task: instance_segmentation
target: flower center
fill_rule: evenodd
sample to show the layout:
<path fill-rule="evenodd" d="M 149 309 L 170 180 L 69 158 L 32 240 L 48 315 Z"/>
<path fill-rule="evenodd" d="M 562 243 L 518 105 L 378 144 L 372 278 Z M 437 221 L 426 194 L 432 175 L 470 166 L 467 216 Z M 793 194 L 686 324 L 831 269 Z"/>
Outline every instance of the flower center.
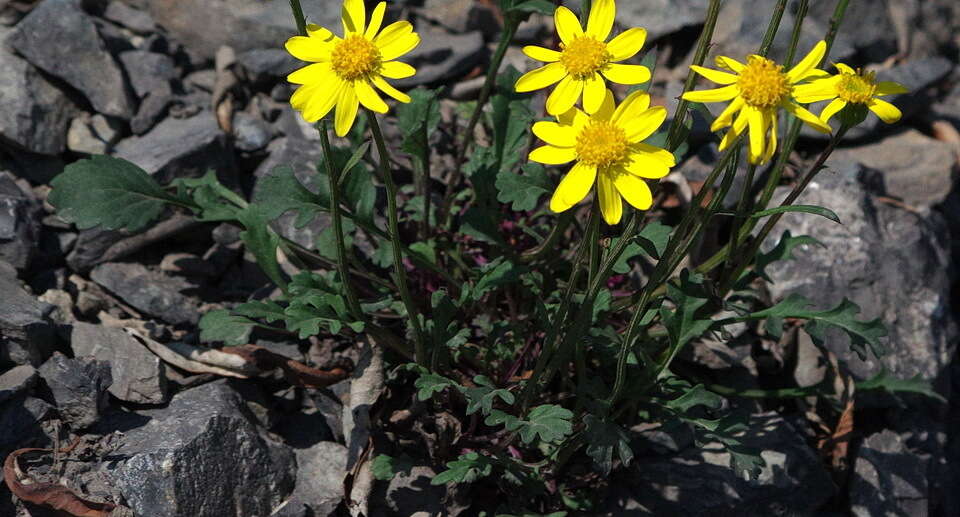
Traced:
<path fill-rule="evenodd" d="M 602 121 L 597 121 L 589 124 L 578 133 L 576 144 L 576 150 L 579 160 L 589 165 L 599 167 L 607 167 L 619 163 L 628 157 L 629 143 L 624 130 L 610 122 Z"/>
<path fill-rule="evenodd" d="M 758 108 L 771 108 L 782 102 L 791 92 L 792 88 L 782 66 L 769 59 L 757 56 L 749 56 L 747 65 L 740 73 L 737 83 L 743 99 L 748 105 Z"/>
<path fill-rule="evenodd" d="M 381 55 L 378 48 L 369 40 L 359 35 L 353 35 L 344 39 L 336 45 L 331 54 L 331 63 L 334 72 L 343 79 L 351 81 L 366 77 L 378 71 L 381 66 Z"/>
<path fill-rule="evenodd" d="M 568 45 L 561 44 L 562 53 L 560 60 L 570 75 L 580 79 L 588 77 L 598 71 L 609 62 L 611 56 L 607 49 L 606 44 L 591 37 L 586 36 L 576 38 Z"/>
<path fill-rule="evenodd" d="M 868 72 L 864 73 L 859 71 L 855 74 L 842 74 L 837 89 L 838 96 L 845 101 L 856 104 L 866 104 L 872 99 L 876 91 L 877 87 L 875 80 L 875 72 Z"/>

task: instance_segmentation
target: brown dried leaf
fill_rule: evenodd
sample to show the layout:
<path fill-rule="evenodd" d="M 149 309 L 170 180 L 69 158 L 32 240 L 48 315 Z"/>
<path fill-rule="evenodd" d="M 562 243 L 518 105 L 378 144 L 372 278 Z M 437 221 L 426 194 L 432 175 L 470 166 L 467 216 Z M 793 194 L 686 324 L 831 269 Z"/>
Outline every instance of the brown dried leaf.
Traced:
<path fill-rule="evenodd" d="M 53 452 L 53 449 L 33 448 L 27 448 L 14 451 L 5 460 L 3 469 L 4 479 L 11 492 L 21 500 L 37 505 L 59 510 L 76 517 L 108 517 L 116 506 L 112 503 L 107 502 L 103 503 L 86 500 L 76 495 L 67 487 L 54 483 L 38 483 L 20 471 L 17 461 L 19 456 L 29 453 Z M 72 446 L 65 449 L 60 449 L 60 453 L 69 452 Z M 26 478 L 27 483 L 22 483 L 21 474 Z"/>
<path fill-rule="evenodd" d="M 310 367 L 302 363 L 273 352 L 265 348 L 251 344 L 233 347 L 225 347 L 219 352 L 239 356 L 255 368 L 261 371 L 282 370 L 287 381 L 294 386 L 310 388 L 324 388 L 347 378 L 348 374 L 343 368 L 334 368 L 328 371 Z"/>

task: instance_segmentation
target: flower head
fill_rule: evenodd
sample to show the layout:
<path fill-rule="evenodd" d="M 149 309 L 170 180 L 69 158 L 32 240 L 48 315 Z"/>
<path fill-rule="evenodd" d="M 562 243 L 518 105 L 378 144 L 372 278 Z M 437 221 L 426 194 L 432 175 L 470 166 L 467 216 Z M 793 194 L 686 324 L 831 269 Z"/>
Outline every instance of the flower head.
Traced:
<path fill-rule="evenodd" d="M 532 151 L 529 157 L 531 161 L 555 165 L 576 162 L 564 177 L 550 200 L 550 209 L 555 212 L 562 212 L 583 201 L 596 181 L 600 208 L 604 219 L 610 226 L 619 223 L 623 211 L 621 197 L 637 209 L 646 210 L 653 204 L 652 191 L 643 179 L 658 179 L 666 176 L 675 164 L 673 153 L 642 142 L 661 126 L 667 115 L 665 107 L 649 107 L 650 96 L 641 90 L 629 96 L 617 107 L 612 92 L 605 90 L 602 104 L 592 116 L 575 107 L 557 118 L 557 122 L 537 122 L 533 127 L 533 133 L 548 144 Z"/>
<path fill-rule="evenodd" d="M 523 50 L 528 57 L 548 63 L 521 76 L 515 86 L 516 92 L 528 92 L 544 88 L 559 83 L 547 99 L 546 110 L 550 115 L 558 116 L 570 110 L 582 96 L 584 110 L 588 113 L 596 113 L 604 101 L 606 89 L 605 79 L 616 83 L 633 85 L 648 81 L 651 76 L 650 70 L 644 66 L 619 63 L 638 54 L 646 39 L 646 29 L 632 28 L 607 41 L 612 29 L 616 13 L 615 0 L 595 0 L 585 31 L 575 14 L 566 7 L 558 7 L 555 12 L 555 24 L 561 42 L 559 51 L 536 46 L 526 46 Z"/>
<path fill-rule="evenodd" d="M 386 8 L 386 2 L 380 2 L 374 9 L 367 25 L 364 0 L 344 0 L 341 13 L 343 32 L 343 38 L 335 36 L 330 30 L 311 24 L 308 28 L 308 36 L 296 36 L 289 39 L 285 46 L 288 52 L 298 59 L 313 63 L 288 75 L 288 81 L 300 85 L 291 98 L 290 103 L 309 122 L 314 122 L 324 117 L 336 106 L 334 130 L 341 137 L 348 133 L 354 122 L 360 105 L 378 113 L 387 113 L 388 106 L 374 88 L 401 102 L 410 102 L 410 97 L 390 85 L 385 79 L 400 79 L 412 76 L 417 72 L 412 66 L 394 60 L 415 48 L 421 40 L 408 21 L 399 21 L 389 25 L 381 30 Z"/>
<path fill-rule="evenodd" d="M 896 123 L 901 117 L 901 111 L 890 103 L 876 97 L 893 94 L 904 93 L 908 91 L 904 86 L 894 82 L 877 82 L 875 72 L 856 71 L 845 64 L 838 63 L 834 65 L 839 72 L 835 75 L 817 79 L 807 84 L 798 86 L 795 91 L 795 97 L 799 102 L 808 103 L 833 99 L 820 114 L 821 119 L 826 122 L 845 107 L 852 104 L 865 107 L 872 111 L 886 123 Z"/>
<path fill-rule="evenodd" d="M 750 55 L 745 64 L 724 56 L 717 57 L 717 66 L 728 71 L 715 70 L 698 66 L 690 66 L 694 71 L 712 81 L 726 86 L 716 89 L 686 92 L 683 99 L 695 102 L 711 102 L 732 101 L 714 121 L 710 130 L 715 131 L 732 126 L 721 141 L 720 149 L 725 150 L 741 134 L 749 128 L 749 159 L 752 164 L 763 164 L 770 160 L 775 151 L 777 143 L 776 134 L 778 109 L 782 107 L 818 131 L 829 133 L 831 128 L 817 117 L 797 103 L 796 92 L 797 84 L 812 77 L 823 77 L 827 73 L 816 68 L 825 55 L 826 45 L 822 40 L 798 64 L 788 71 L 770 59 L 757 55 Z"/>

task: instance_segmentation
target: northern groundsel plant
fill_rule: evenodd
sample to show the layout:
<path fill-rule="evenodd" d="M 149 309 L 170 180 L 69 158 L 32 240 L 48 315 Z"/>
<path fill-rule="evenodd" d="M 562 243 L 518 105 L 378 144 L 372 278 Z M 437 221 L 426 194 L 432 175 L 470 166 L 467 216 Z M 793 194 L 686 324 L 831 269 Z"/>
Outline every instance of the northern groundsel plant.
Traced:
<path fill-rule="evenodd" d="M 836 76 L 820 70 L 843 19 L 848 0 L 838 0 L 826 38 L 791 67 L 808 0 L 801 0 L 785 65 L 765 56 L 779 28 L 780 15 L 773 15 L 759 50 L 742 61 L 716 56 L 717 70 L 704 67 L 722 1 L 711 0 L 682 97 L 667 127 L 668 112 L 648 91 L 657 60 L 655 50 L 640 56 L 647 32 L 639 26 L 617 33 L 615 0 L 559 1 L 580 8 L 584 27 L 569 7 L 542 0 L 498 0 L 504 30 L 477 101 L 441 115 L 438 90 L 398 91 L 387 80 L 411 77 L 417 70 L 400 60 L 421 41 L 409 20 L 387 22 L 387 4 L 380 1 L 368 15 L 364 0 L 342 1 L 342 37 L 304 20 L 299 0 L 290 0 L 299 33 L 286 42 L 288 52 L 306 64 L 287 78 L 298 86 L 289 104 L 319 130 L 322 158 L 308 182 L 287 163 L 260 179 L 251 198 L 220 183 L 215 174 L 161 184 L 135 164 L 104 155 L 76 162 L 54 180 L 49 199 L 61 217 L 79 226 L 140 231 L 171 207 L 193 213 L 200 221 L 232 223 L 268 278 L 279 288 L 270 299 L 250 299 L 202 316 L 200 340 L 236 346 L 262 330 L 384 354 L 389 386 L 376 406 L 381 414 L 406 412 L 415 417 L 373 421 L 358 462 L 371 461 L 375 477 L 386 480 L 417 462 L 438 468 L 433 484 L 482 483 L 506 496 L 475 499 L 471 515 L 593 513 L 596 495 L 613 468 L 635 462 L 629 429 L 641 425 L 727 446 L 737 473 L 756 476 L 764 460 L 740 441 L 753 405 L 736 403 L 741 397 L 819 397 L 817 423 L 839 422 L 843 409 L 833 381 L 810 387 L 767 385 L 769 378 L 751 378 L 749 394 L 727 386 L 683 349 L 705 338 L 727 340 L 730 325 L 741 326 L 752 340 L 776 345 L 786 330 L 807 332 L 827 364 L 833 356 L 823 344 L 827 327 L 845 335 L 860 358 L 881 355 L 882 323 L 857 319 L 858 308 L 849 301 L 823 311 L 798 294 L 776 302 L 765 297 L 766 266 L 815 239 L 786 233 L 769 252 L 760 247 L 784 213 L 799 212 L 838 219 L 829 208 L 794 204 L 847 130 L 871 110 L 890 124 L 901 117 L 896 107 L 878 97 L 907 92 L 903 87 L 838 63 Z M 691 112 L 703 102 L 729 102 L 711 124 L 721 154 L 688 199 L 659 183 L 690 155 Z M 547 64 L 524 74 L 500 66 L 519 24 L 534 13 L 553 17 L 560 49 L 524 46 L 525 55 Z M 840 112 L 842 124 L 808 167 L 783 174 L 802 124 L 830 134 L 829 120 Z M 290 211 L 298 228 L 324 217 L 333 222 L 314 239 L 304 239 L 270 224 Z M 855 390 L 925 391 L 920 382 L 881 376 Z M 378 91 L 396 101 L 396 130 L 388 140 L 377 119 L 390 107 Z M 697 74 L 721 87 L 694 91 Z M 527 92 L 553 86 L 543 105 Z M 361 110 L 367 115 L 368 137 L 354 121 Z M 333 110 L 336 143 L 331 145 L 326 122 Z M 768 206 L 779 187 L 790 192 L 777 206 Z M 818 117 L 804 105 L 830 100 Z M 738 200 L 729 193 L 738 176 L 742 184 Z M 850 380 L 841 362 L 833 374 Z"/>

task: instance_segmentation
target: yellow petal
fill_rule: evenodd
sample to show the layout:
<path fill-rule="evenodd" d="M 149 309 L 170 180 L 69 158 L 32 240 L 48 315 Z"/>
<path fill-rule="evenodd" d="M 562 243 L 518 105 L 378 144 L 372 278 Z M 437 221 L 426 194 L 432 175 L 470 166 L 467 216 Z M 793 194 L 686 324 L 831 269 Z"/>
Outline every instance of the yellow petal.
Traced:
<path fill-rule="evenodd" d="M 347 85 L 342 90 L 337 103 L 335 118 L 335 131 L 338 137 L 342 137 L 346 136 L 352 127 L 358 111 L 359 103 L 356 93 L 353 87 Z"/>
<path fill-rule="evenodd" d="M 586 30 L 586 34 L 595 38 L 599 41 L 605 41 L 609 35 L 612 29 L 616 15 L 616 8 L 614 0 L 595 0 L 590 11 Z"/>
<path fill-rule="evenodd" d="M 756 164 L 760 164 L 765 150 L 764 140 L 767 130 L 766 124 L 767 118 L 761 110 L 747 106 L 744 111 L 748 111 L 749 141 L 749 157 L 750 163 Z"/>
<path fill-rule="evenodd" d="M 839 75 L 824 79 L 816 80 L 809 83 L 800 85 L 795 87 L 792 94 L 795 100 L 800 103 L 806 104 L 831 99 L 837 96 L 837 85 L 841 78 Z"/>
<path fill-rule="evenodd" d="M 375 37 L 382 26 L 386 8 L 386 2 L 380 1 L 375 7 L 371 17 L 370 22 L 365 31 L 364 34 L 366 38 L 371 40 Z"/>
<path fill-rule="evenodd" d="M 611 61 L 616 62 L 622 61 L 630 58 L 637 54 L 642 48 L 647 37 L 647 32 L 644 28 L 634 27 L 614 37 L 607 45 L 607 50 L 611 56 Z"/>
<path fill-rule="evenodd" d="M 401 79 L 410 77 L 416 74 L 416 69 L 409 64 L 397 61 L 389 61 L 382 64 L 380 72 L 380 75 L 390 79 Z"/>
<path fill-rule="evenodd" d="M 735 85 L 729 85 L 720 88 L 694 91 L 689 91 L 681 95 L 683 99 L 694 102 L 720 102 L 732 99 L 739 94 L 739 88 Z"/>
<path fill-rule="evenodd" d="M 322 83 L 327 82 L 336 77 L 329 62 L 321 62 L 309 65 L 291 73 L 287 76 L 287 80 L 291 83 L 296 84 L 303 84 Z"/>
<path fill-rule="evenodd" d="M 718 147 L 719 152 L 725 150 L 736 141 L 736 138 L 743 132 L 741 131 L 737 132 L 735 128 L 730 128 L 724 135 Z"/>
<path fill-rule="evenodd" d="M 606 172 L 601 172 L 597 178 L 599 202 L 601 213 L 605 222 L 609 225 L 615 225 L 619 223 L 622 217 L 623 210 L 621 198 L 615 187 L 610 173 Z"/>
<path fill-rule="evenodd" d="M 872 111 L 884 122 L 890 124 L 897 122 L 901 118 L 902 114 L 900 110 L 897 107 L 890 103 L 880 99 L 873 99 L 867 106 Z"/>
<path fill-rule="evenodd" d="M 590 123 L 591 117 L 581 110 L 575 107 L 562 114 L 557 116 L 557 120 L 561 126 L 569 126 L 577 133 Z"/>
<path fill-rule="evenodd" d="M 766 149 L 762 158 L 761 159 L 761 163 L 765 163 L 769 162 L 775 152 L 777 145 L 777 110 L 770 110 L 765 113 L 766 120 L 765 125 L 770 129 Z"/>
<path fill-rule="evenodd" d="M 839 98 L 837 98 L 832 101 L 821 111 L 820 118 L 824 123 L 828 123 L 830 119 L 847 105 L 847 102 Z"/>
<path fill-rule="evenodd" d="M 547 145 L 536 148 L 529 154 L 528 159 L 532 161 L 548 165 L 558 165 L 567 163 L 576 159 L 576 150 L 571 147 L 558 147 Z"/>
<path fill-rule="evenodd" d="M 614 184 L 621 197 L 638 210 L 647 210 L 652 206 L 653 202 L 652 192 L 646 182 L 631 174 L 624 172 L 614 175 Z"/>
<path fill-rule="evenodd" d="M 641 143 L 630 146 L 632 147 L 633 152 L 641 155 L 646 158 L 654 159 L 662 163 L 668 167 L 674 167 L 676 164 L 676 159 L 673 153 L 661 148 L 647 144 Z"/>
<path fill-rule="evenodd" d="M 884 95 L 908 93 L 909 91 L 906 87 L 898 83 L 890 81 L 884 81 L 877 84 L 876 95 L 880 96 Z"/>
<path fill-rule="evenodd" d="M 822 60 L 826 51 L 826 41 L 819 41 L 814 47 L 801 61 L 788 72 L 787 77 L 790 82 L 794 83 L 805 77 L 808 73 L 816 68 Z"/>
<path fill-rule="evenodd" d="M 583 101 L 583 107 L 585 112 L 592 115 L 596 113 L 604 102 L 608 91 L 604 81 L 598 72 L 584 80 Z"/>
<path fill-rule="evenodd" d="M 388 83 L 386 81 L 382 76 L 374 76 L 372 79 L 373 84 L 379 89 L 389 96 L 402 103 L 409 103 L 411 100 L 408 95 L 398 90 Z"/>
<path fill-rule="evenodd" d="M 532 128 L 533 134 L 548 144 L 558 147 L 573 147 L 576 145 L 577 133 L 572 126 L 566 125 L 561 125 L 555 122 L 545 121 L 535 122 Z"/>
<path fill-rule="evenodd" d="M 596 167 L 587 165 L 582 162 L 577 162 L 563 178 L 552 196 L 550 203 L 550 209 L 554 212 L 563 212 L 583 200 L 589 192 L 597 176 L 597 171 Z"/>
<path fill-rule="evenodd" d="M 851 67 L 843 63 L 835 63 L 834 65 L 837 70 L 843 74 L 855 75 L 856 71 Z"/>
<path fill-rule="evenodd" d="M 396 39 L 387 45 L 379 46 L 382 61 L 389 61 L 397 58 L 409 52 L 418 46 L 421 40 L 417 33 L 411 33 Z"/>
<path fill-rule="evenodd" d="M 743 98 L 737 97 L 729 104 L 713 122 L 710 129 L 715 132 L 732 124 L 734 115 L 742 109 L 745 104 Z"/>
<path fill-rule="evenodd" d="M 616 83 L 630 85 L 643 83 L 649 80 L 651 76 L 650 70 L 646 67 L 641 65 L 631 65 L 612 63 L 605 66 L 600 72 L 609 80 Z"/>
<path fill-rule="evenodd" d="M 741 108 L 730 130 L 726 132 L 718 148 L 721 152 L 734 143 L 739 136 L 743 133 L 747 126 L 748 122 L 748 110 Z"/>
<path fill-rule="evenodd" d="M 627 140 L 632 143 L 637 143 L 642 141 L 654 133 L 663 123 L 667 116 L 667 112 L 666 108 L 658 106 L 646 110 L 636 117 L 626 120 L 622 126 L 625 131 Z"/>
<path fill-rule="evenodd" d="M 309 62 L 329 62 L 333 48 L 333 44 L 319 38 L 296 36 L 287 40 L 285 44 L 286 50 L 297 59 Z"/>
<path fill-rule="evenodd" d="M 566 68 L 560 63 L 551 63 L 526 73 L 518 79 L 515 85 L 516 92 L 524 93 L 544 88 L 556 83 L 565 77 L 567 74 Z"/>
<path fill-rule="evenodd" d="M 670 166 L 657 156 L 646 153 L 635 153 L 630 156 L 629 160 L 624 163 L 624 170 L 640 178 L 659 179 L 669 174 L 670 170 Z"/>
<path fill-rule="evenodd" d="M 364 0 L 344 0 L 341 15 L 344 32 L 345 37 L 350 35 L 364 32 L 365 14 L 365 9 Z"/>
<path fill-rule="evenodd" d="M 650 97 L 648 93 L 641 90 L 637 90 L 629 95 L 617 108 L 612 119 L 614 123 L 623 127 L 626 122 L 639 115 L 649 107 L 650 103 Z"/>
<path fill-rule="evenodd" d="M 375 112 L 381 113 L 385 113 L 389 110 L 387 105 L 380 96 L 366 80 L 358 80 L 353 83 L 359 102 L 365 107 Z"/>
<path fill-rule="evenodd" d="M 398 21 L 389 25 L 380 32 L 373 40 L 374 44 L 380 49 L 395 42 L 401 38 L 410 34 L 413 32 L 413 26 L 407 21 Z"/>
<path fill-rule="evenodd" d="M 560 61 L 561 53 L 557 51 L 533 45 L 529 45 L 522 48 L 524 54 L 532 59 L 550 63 Z"/>
<path fill-rule="evenodd" d="M 334 83 L 321 83 L 302 86 L 295 91 L 291 98 L 291 106 L 301 113 L 305 121 L 312 123 L 326 116 L 336 103 L 341 93 L 343 81 L 336 77 Z"/>
<path fill-rule="evenodd" d="M 724 69 L 735 73 L 739 73 L 745 68 L 744 64 L 736 60 L 726 56 L 719 56 L 715 58 L 715 62 L 717 66 Z"/>
<path fill-rule="evenodd" d="M 316 24 L 308 24 L 306 28 L 309 37 L 316 38 L 326 41 L 335 38 L 335 37 L 331 31 Z"/>
<path fill-rule="evenodd" d="M 806 109 L 788 100 L 781 105 L 789 112 L 817 131 L 828 134 L 832 131 L 830 127 L 819 118 Z"/>
<path fill-rule="evenodd" d="M 739 79 L 737 75 L 708 68 L 694 65 L 690 65 L 690 69 L 702 76 L 716 83 L 726 85 L 736 83 Z"/>
<path fill-rule="evenodd" d="M 559 83 L 547 99 L 546 104 L 546 109 L 549 114 L 555 116 L 566 112 L 572 108 L 576 103 L 580 96 L 584 86 L 584 82 L 567 74 Z"/>
<path fill-rule="evenodd" d="M 583 29 L 576 15 L 571 10 L 563 6 L 559 6 L 555 11 L 555 25 L 559 36 L 564 44 L 569 44 L 575 39 L 584 35 Z"/>

